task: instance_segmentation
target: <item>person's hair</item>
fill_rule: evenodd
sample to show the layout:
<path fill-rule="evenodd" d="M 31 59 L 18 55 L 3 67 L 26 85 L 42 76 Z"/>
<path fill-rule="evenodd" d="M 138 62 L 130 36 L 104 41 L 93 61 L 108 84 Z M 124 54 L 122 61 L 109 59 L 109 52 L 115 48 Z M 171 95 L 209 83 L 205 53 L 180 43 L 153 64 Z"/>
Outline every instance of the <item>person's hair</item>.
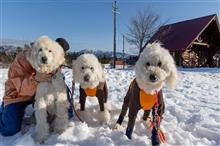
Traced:
<path fill-rule="evenodd" d="M 69 48 L 69 43 L 63 38 L 57 38 L 56 40 L 57 44 L 58 42 L 60 46 L 61 45 L 65 52 L 69 50 L 70 46 Z"/>

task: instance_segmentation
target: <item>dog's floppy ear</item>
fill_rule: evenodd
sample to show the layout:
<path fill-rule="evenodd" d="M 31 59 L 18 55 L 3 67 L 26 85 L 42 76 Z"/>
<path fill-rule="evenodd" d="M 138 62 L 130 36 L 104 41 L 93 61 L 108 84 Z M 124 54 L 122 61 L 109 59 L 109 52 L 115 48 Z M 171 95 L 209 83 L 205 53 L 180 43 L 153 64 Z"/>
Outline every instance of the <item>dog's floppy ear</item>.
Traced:
<path fill-rule="evenodd" d="M 36 57 L 34 57 L 35 53 L 35 51 L 33 47 L 34 46 L 30 44 L 29 46 L 29 44 L 25 44 L 24 46 L 24 50 L 25 56 L 26 58 L 33 68 L 37 69 L 38 68 L 37 64 Z"/>
<path fill-rule="evenodd" d="M 30 45 L 26 44 L 24 46 L 25 55 L 28 56 L 32 55 L 31 54 L 31 51 L 32 49 Z"/>
<path fill-rule="evenodd" d="M 32 52 L 32 46 L 27 44 L 25 44 L 24 47 L 24 52 L 27 59 L 29 60 L 30 56 L 31 58 Z"/>
<path fill-rule="evenodd" d="M 172 89 L 175 88 L 177 81 L 177 70 L 175 64 L 172 64 L 170 67 L 170 73 L 167 77 L 165 81 L 165 82 L 168 87 Z"/>

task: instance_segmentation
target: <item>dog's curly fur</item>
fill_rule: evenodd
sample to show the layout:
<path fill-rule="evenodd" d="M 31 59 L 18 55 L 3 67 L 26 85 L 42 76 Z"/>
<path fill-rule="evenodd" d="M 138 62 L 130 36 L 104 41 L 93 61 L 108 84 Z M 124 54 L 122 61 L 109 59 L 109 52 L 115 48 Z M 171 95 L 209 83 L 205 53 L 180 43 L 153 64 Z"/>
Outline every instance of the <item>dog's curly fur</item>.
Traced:
<path fill-rule="evenodd" d="M 84 55 L 80 55 L 73 63 L 73 71 L 75 83 L 76 82 L 80 83 L 80 86 L 85 89 L 88 88 L 92 88 L 96 87 L 99 83 L 100 82 L 105 82 L 105 75 L 102 67 L 100 62 L 98 60 L 96 56 L 92 54 L 82 54 Z M 89 82 L 85 82 L 84 79 L 85 74 L 90 76 L 90 80 Z"/>
<path fill-rule="evenodd" d="M 105 74 L 100 62 L 98 60 L 96 56 L 92 54 L 82 54 L 84 55 L 80 55 L 73 63 L 73 73 L 75 82 L 78 82 L 80 85 L 80 91 L 81 113 L 83 113 L 85 101 L 81 101 L 86 99 L 83 97 L 87 95 L 83 95 L 81 94 L 85 94 L 83 90 L 88 88 L 92 89 L 94 88 L 98 88 L 97 91 L 98 92 L 100 93 L 97 97 L 99 101 L 100 107 L 101 112 L 100 115 L 100 122 L 107 123 L 110 119 L 110 115 L 107 109 L 104 106 L 104 111 L 101 110 L 103 107 L 104 103 L 108 102 L 107 101 L 107 87 L 106 83 Z M 85 78 L 86 76 L 90 79 L 87 81 L 85 81 Z M 99 88 L 101 84 L 103 85 L 103 87 Z"/>
<path fill-rule="evenodd" d="M 129 109 L 129 117 L 126 134 L 129 139 L 131 139 L 131 137 L 137 115 L 139 110 L 142 109 L 144 110 L 143 120 L 146 121 L 151 111 L 154 107 L 155 103 L 150 107 L 146 108 L 141 105 L 141 95 L 140 91 L 143 90 L 146 94 L 156 95 L 158 102 L 158 109 L 157 113 L 161 119 L 165 109 L 165 104 L 163 99 L 162 86 L 164 82 L 169 88 L 174 88 L 176 84 L 177 74 L 175 63 L 172 57 L 168 51 L 164 48 L 163 48 L 159 42 L 155 42 L 151 44 L 148 44 L 141 54 L 138 60 L 135 65 L 135 78 L 132 82 L 124 99 L 121 112 L 116 124 L 114 127 L 116 129 L 120 129 L 123 121 L 128 109 Z"/>
<path fill-rule="evenodd" d="M 37 88 L 35 99 L 34 110 L 35 108 L 36 125 L 35 132 L 33 136 L 36 142 L 43 143 L 48 136 L 50 130 L 52 130 L 59 133 L 65 130 L 68 124 L 68 117 L 67 112 L 68 104 L 67 99 L 66 88 L 61 72 L 58 70 L 60 65 L 64 62 L 65 58 L 64 57 L 64 52 L 62 47 L 56 42 L 52 40 L 46 36 L 42 36 L 37 40 L 34 43 L 31 47 L 31 52 L 27 58 L 28 60 L 38 73 L 43 74 L 48 74 L 53 72 L 57 70 L 56 74 L 51 78 L 51 82 L 39 82 Z M 52 123 L 48 123 L 49 117 L 53 117 Z M 47 57 L 46 62 L 42 60 L 42 57 Z"/>
<path fill-rule="evenodd" d="M 159 91 L 162 86 L 163 82 L 165 82 L 168 87 L 173 88 L 174 88 L 176 84 L 177 74 L 175 63 L 172 57 L 168 51 L 169 50 L 164 49 L 159 42 L 155 42 L 151 44 L 148 44 L 141 54 L 140 57 L 136 63 L 135 68 L 135 76 L 139 87 L 145 91 L 145 92 L 150 93 L 154 92 L 155 90 Z M 154 75 L 155 76 L 157 80 L 156 82 L 152 82 L 150 79 L 150 75 Z"/>

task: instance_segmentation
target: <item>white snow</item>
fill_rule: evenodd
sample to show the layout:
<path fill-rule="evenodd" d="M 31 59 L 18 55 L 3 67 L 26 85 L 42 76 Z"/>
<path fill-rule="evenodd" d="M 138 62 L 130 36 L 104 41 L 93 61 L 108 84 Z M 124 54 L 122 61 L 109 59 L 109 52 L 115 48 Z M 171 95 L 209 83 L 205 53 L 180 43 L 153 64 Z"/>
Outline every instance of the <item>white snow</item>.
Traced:
<path fill-rule="evenodd" d="M 220 145 L 220 69 L 215 68 L 211 69 L 210 68 L 190 69 L 179 68 L 179 76 L 177 88 L 173 91 L 164 87 L 166 109 L 163 122 L 161 126 L 167 137 L 167 143 L 162 145 Z M 123 100 L 129 85 L 134 77 L 134 73 L 132 69 L 123 70 L 105 69 L 106 73 L 109 92 L 108 102 L 110 106 L 112 119 L 109 125 L 101 125 L 97 120 L 99 113 L 99 106 L 96 98 L 87 98 L 86 105 L 86 117 L 84 120 L 87 122 L 82 123 L 76 118 L 69 123 L 69 127 L 66 131 L 59 135 L 52 133 L 44 145 L 86 145 L 90 146 L 95 145 L 105 145 L 109 146 L 120 145 L 151 145 L 150 136 L 150 131 L 145 129 L 144 125 L 141 122 L 142 110 L 139 114 L 136 122 L 132 140 L 128 140 L 124 134 L 128 119 L 126 116 L 122 131 L 114 131 L 112 128 L 116 121 L 120 112 Z M 34 125 L 30 126 L 25 134 L 18 133 L 15 136 L 7 137 L 0 136 L 0 146 L 17 145 L 39 145 L 33 142 L 31 135 L 34 129 Z M 4 83 L 7 78 L 7 69 L 0 69 L 0 100 L 1 102 L 4 92 Z M 70 86 L 71 80 L 71 71 L 66 69 L 65 74 L 69 76 L 67 77 L 69 86 Z M 78 84 L 75 91 L 75 103 L 78 102 Z"/>

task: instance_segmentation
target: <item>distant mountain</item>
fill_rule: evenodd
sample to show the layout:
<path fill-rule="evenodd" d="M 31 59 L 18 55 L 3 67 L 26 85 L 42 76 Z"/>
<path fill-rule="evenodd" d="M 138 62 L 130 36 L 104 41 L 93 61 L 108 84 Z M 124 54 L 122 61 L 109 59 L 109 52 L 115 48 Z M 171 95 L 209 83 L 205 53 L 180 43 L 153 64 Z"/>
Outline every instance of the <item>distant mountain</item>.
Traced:
<path fill-rule="evenodd" d="M 4 52 L 4 47 L 0 46 L 0 52 Z"/>
<path fill-rule="evenodd" d="M 86 49 L 82 50 L 78 52 L 75 52 L 80 54 L 89 53 L 95 54 L 97 57 L 113 57 L 113 51 L 108 51 L 96 50 L 96 51 L 89 49 Z M 0 52 L 6 52 L 8 55 L 8 53 L 12 53 L 16 51 L 17 47 L 12 45 L 2 45 L 4 46 L 0 46 Z M 116 54 L 117 58 L 123 58 L 123 54 L 122 52 L 117 52 Z M 131 55 L 125 53 L 125 56 L 124 57 L 127 58 Z"/>
<path fill-rule="evenodd" d="M 26 44 L 28 44 L 31 42 L 26 40 L 10 39 L 0 38 L 0 52 L 6 52 L 6 54 L 14 53 L 16 50 L 18 46 L 19 46 L 23 47 L 25 43 Z"/>
<path fill-rule="evenodd" d="M 0 52 L 6 52 L 7 54 L 15 52 L 18 46 L 23 46 L 25 44 L 30 43 L 27 41 L 23 41 L 7 39 L 7 42 L 5 39 L 2 44 L 4 45 L 1 45 L 0 43 Z M 75 52 L 81 54 L 88 53 L 92 53 L 96 55 L 98 57 L 105 57 L 110 58 L 108 57 L 113 57 L 113 51 L 109 51 L 95 50 L 89 49 L 86 49 L 82 50 L 78 52 Z M 116 52 L 117 59 L 118 58 L 123 58 L 123 53 L 121 52 Z M 125 58 L 129 58 L 131 55 L 125 53 L 124 56 Z M 15 42 L 22 44 L 23 45 L 13 45 L 15 44 L 17 43 Z M 10 45 L 11 43 L 12 45 Z"/>
<path fill-rule="evenodd" d="M 0 38 L 0 46 L 5 46 L 3 45 L 12 46 L 23 46 L 24 44 L 28 44 L 31 42 L 27 40 L 10 39 L 2 38 Z"/>
<path fill-rule="evenodd" d="M 90 53 L 94 54 L 98 57 L 113 57 L 113 51 L 107 51 L 97 50 L 86 49 L 82 50 L 76 53 L 82 54 L 86 53 Z M 123 58 L 123 53 L 121 52 L 116 52 L 117 59 L 118 58 Z M 127 58 L 131 55 L 125 53 L 124 56 L 126 58 Z"/>
<path fill-rule="evenodd" d="M 0 46 L 0 52 L 6 52 L 6 54 L 9 54 L 15 52 L 17 48 L 16 46 L 8 45 L 2 45 L 4 46 Z"/>

